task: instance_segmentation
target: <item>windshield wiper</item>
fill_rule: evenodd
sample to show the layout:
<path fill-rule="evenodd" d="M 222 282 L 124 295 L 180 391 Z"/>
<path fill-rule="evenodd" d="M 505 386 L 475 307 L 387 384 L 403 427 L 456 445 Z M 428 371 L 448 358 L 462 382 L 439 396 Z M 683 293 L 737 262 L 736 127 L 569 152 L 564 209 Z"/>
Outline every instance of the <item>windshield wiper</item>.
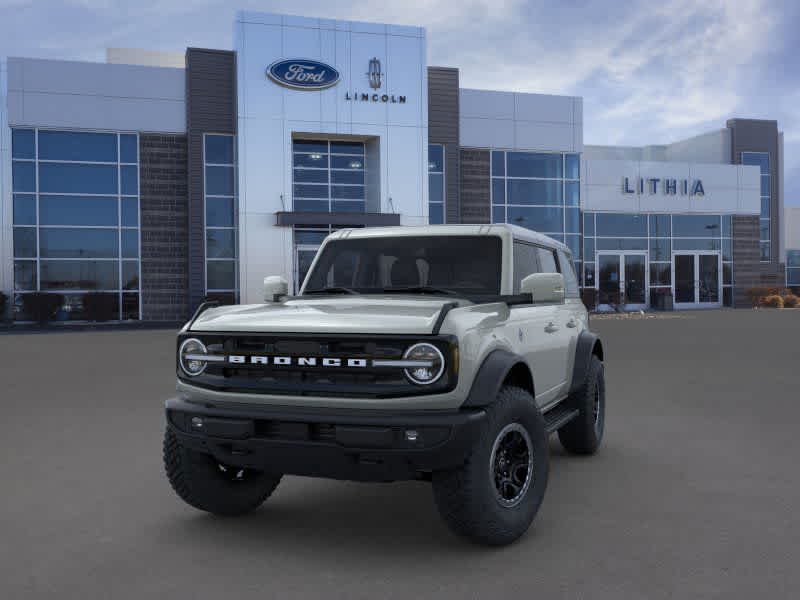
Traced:
<path fill-rule="evenodd" d="M 360 293 L 352 288 L 334 286 L 305 291 L 303 295 L 320 294 L 345 294 L 356 295 Z"/>
<path fill-rule="evenodd" d="M 408 287 L 393 287 L 383 288 L 382 292 L 387 293 L 407 293 L 430 294 L 440 294 L 454 296 L 461 296 L 458 292 L 444 288 L 440 288 L 431 286 L 412 286 Z"/>

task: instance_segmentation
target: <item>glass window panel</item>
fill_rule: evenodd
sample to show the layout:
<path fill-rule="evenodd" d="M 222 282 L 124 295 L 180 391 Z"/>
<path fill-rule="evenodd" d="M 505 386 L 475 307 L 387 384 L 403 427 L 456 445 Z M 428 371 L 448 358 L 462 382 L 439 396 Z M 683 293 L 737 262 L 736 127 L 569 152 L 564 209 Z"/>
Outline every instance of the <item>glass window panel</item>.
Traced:
<path fill-rule="evenodd" d="M 35 162 L 27 162 L 13 161 L 12 166 L 12 186 L 13 192 L 36 192 Z"/>
<path fill-rule="evenodd" d="M 733 299 L 732 288 L 728 287 L 723 287 L 723 306 L 728 307 L 733 307 Z"/>
<path fill-rule="evenodd" d="M 505 179 L 499 178 L 492 178 L 492 204 L 505 204 Z"/>
<path fill-rule="evenodd" d="M 562 154 L 553 154 L 518 152 L 507 152 L 507 168 L 509 177 L 561 178 L 563 173 L 562 164 Z"/>
<path fill-rule="evenodd" d="M 572 256 L 575 261 L 580 261 L 582 257 L 581 245 L 581 237 L 578 235 L 565 235 L 565 242 L 572 252 Z"/>
<path fill-rule="evenodd" d="M 206 189 L 205 193 L 208 195 L 234 195 L 234 167 L 210 166 L 205 168 L 206 172 Z"/>
<path fill-rule="evenodd" d="M 761 209 L 760 216 L 763 218 L 770 218 L 770 198 L 761 197 Z"/>
<path fill-rule="evenodd" d="M 364 146 L 363 142 L 354 142 L 334 141 L 330 143 L 330 150 L 331 154 L 347 154 L 364 156 Z"/>
<path fill-rule="evenodd" d="M 31 129 L 12 129 L 12 158 L 27 159 L 35 159 L 35 132 Z"/>
<path fill-rule="evenodd" d="M 580 212 L 578 208 L 565 208 L 565 233 L 580 233 Z"/>
<path fill-rule="evenodd" d="M 121 242 L 122 258 L 139 258 L 139 231 L 136 229 L 123 229 L 121 232 Z"/>
<path fill-rule="evenodd" d="M 653 264 L 651 263 L 649 268 L 650 272 L 650 285 L 671 285 L 671 263 L 657 263 Z"/>
<path fill-rule="evenodd" d="M 529 205 L 557 205 L 559 206 L 563 204 L 561 182 L 554 181 L 530 180 L 508 179 L 508 204 Z"/>
<path fill-rule="evenodd" d="M 365 196 L 364 193 L 364 186 L 354 186 L 332 185 L 331 188 L 331 196 L 335 199 L 346 199 L 363 200 Z"/>
<path fill-rule="evenodd" d="M 767 241 L 765 240 L 770 240 L 770 220 L 761 219 L 759 224 L 760 240 Z"/>
<path fill-rule="evenodd" d="M 36 205 L 35 200 L 36 196 L 33 194 L 13 194 L 13 224 L 18 225 L 36 225 Z"/>
<path fill-rule="evenodd" d="M 296 184 L 294 186 L 294 198 L 323 198 L 327 199 L 329 196 L 329 187 L 326 185 Z"/>
<path fill-rule="evenodd" d="M 117 134 L 64 131 L 46 131 L 40 130 L 38 140 L 38 154 L 39 160 L 52 160 L 102 162 L 118 162 L 117 145 Z"/>
<path fill-rule="evenodd" d="M 326 141 L 303 140 L 293 140 L 293 151 L 297 152 L 314 153 L 322 153 L 324 154 L 328 152 L 328 145 Z"/>
<path fill-rule="evenodd" d="M 429 202 L 438 202 L 442 203 L 444 200 L 444 174 L 429 174 Z"/>
<path fill-rule="evenodd" d="M 39 163 L 39 192 L 68 193 L 117 194 L 117 165 L 109 165 L 65 164 L 57 163 Z"/>
<path fill-rule="evenodd" d="M 28 227 L 15 227 L 13 233 L 13 256 L 21 258 L 36 258 L 36 228 Z"/>
<path fill-rule="evenodd" d="M 234 227 L 234 198 L 206 197 L 206 227 Z"/>
<path fill-rule="evenodd" d="M 673 215 L 673 233 L 674 237 L 719 237 L 721 234 L 720 216 L 716 215 Z"/>
<path fill-rule="evenodd" d="M 492 206 L 492 223 L 506 223 L 506 217 L 505 206 Z"/>
<path fill-rule="evenodd" d="M 723 263 L 723 284 L 726 285 L 732 284 L 732 263 Z"/>
<path fill-rule="evenodd" d="M 760 242 L 760 260 L 764 262 L 770 261 L 771 255 L 771 247 L 769 242 Z"/>
<path fill-rule="evenodd" d="M 235 261 L 221 260 L 207 261 L 207 289 L 219 289 L 223 290 L 228 289 L 235 289 L 236 285 L 235 268 Z"/>
<path fill-rule="evenodd" d="M 300 183 L 322 183 L 327 184 L 329 171 L 326 169 L 311 169 L 295 168 L 293 171 L 294 181 Z"/>
<path fill-rule="evenodd" d="M 428 146 L 429 156 L 429 172 L 443 172 L 444 168 L 444 149 L 442 145 L 438 144 L 431 144 Z"/>
<path fill-rule="evenodd" d="M 118 197 L 104 196 L 78 196 L 46 195 L 42 194 L 40 198 L 40 225 L 58 225 L 115 226 L 119 223 L 117 217 L 118 207 Z"/>
<path fill-rule="evenodd" d="M 729 215 L 724 215 L 721 217 L 722 227 L 722 237 L 731 237 L 732 233 L 732 217 Z"/>
<path fill-rule="evenodd" d="M 584 263 L 584 286 L 589 287 L 595 287 L 595 263 L 591 262 L 592 263 Z"/>
<path fill-rule="evenodd" d="M 761 196 L 766 197 L 771 196 L 770 189 L 770 175 L 761 175 Z"/>
<path fill-rule="evenodd" d="M 580 178 L 580 156 L 577 154 L 566 154 L 565 157 L 565 178 L 570 179 L 576 179 L 576 180 Z"/>
<path fill-rule="evenodd" d="M 139 261 L 129 261 L 122 261 L 122 289 L 127 290 L 139 290 Z"/>
<path fill-rule="evenodd" d="M 37 265 L 36 261 L 31 260 L 17 261 L 14 261 L 14 291 L 36 291 L 37 287 L 37 282 L 36 271 Z"/>
<path fill-rule="evenodd" d="M 330 163 L 331 168 L 337 169 L 364 170 L 364 161 L 362 158 L 353 156 L 331 156 Z M 320 167 L 320 161 L 322 161 L 326 158 L 322 156 L 320 160 L 314 159 L 310 161 L 314 164 L 310 164 L 307 166 L 313 166 Z M 323 166 L 327 166 L 327 162 L 325 162 Z"/>
<path fill-rule="evenodd" d="M 742 164 L 760 166 L 762 174 L 769 174 L 769 153 L 757 152 L 742 152 Z"/>
<path fill-rule="evenodd" d="M 328 155 L 316 153 L 310 154 L 293 154 L 293 166 L 297 167 L 318 168 L 328 168 Z M 340 157 L 346 164 L 350 163 L 352 159 L 345 157 Z"/>
<path fill-rule="evenodd" d="M 137 136 L 133 134 L 120 134 L 120 162 L 125 163 L 138 163 L 138 143 Z"/>
<path fill-rule="evenodd" d="M 429 224 L 444 224 L 444 218 L 443 203 L 431 203 L 429 206 Z"/>
<path fill-rule="evenodd" d="M 711 238 L 700 239 L 684 238 L 673 238 L 673 250 L 720 250 L 721 247 L 721 243 L 719 239 Z"/>
<path fill-rule="evenodd" d="M 635 238 L 596 238 L 595 241 L 597 250 L 647 250 L 647 246 L 648 242 L 646 238 L 639 239 Z"/>
<path fill-rule="evenodd" d="M 491 172 L 492 176 L 505 176 L 505 152 L 499 151 L 492 151 L 491 156 Z"/>
<path fill-rule="evenodd" d="M 130 166 L 120 166 L 121 178 L 121 194 L 126 195 L 138 195 L 138 167 L 130 165 Z"/>
<path fill-rule="evenodd" d="M 519 225 L 537 231 L 545 233 L 552 232 L 559 232 L 563 231 L 563 209 L 555 207 L 526 207 L 514 206 L 508 205 L 508 222 L 512 224 Z"/>
<path fill-rule="evenodd" d="M 523 279 L 531 274 L 539 272 L 537 250 L 535 246 L 522 242 L 515 241 L 513 245 L 513 273 L 514 293 L 518 293 L 520 289 L 520 284 Z"/>
<path fill-rule="evenodd" d="M 63 228 L 40 228 L 39 235 L 40 256 L 51 258 L 115 258 L 119 256 L 118 247 L 118 236 L 117 229 L 85 229 Z"/>
<path fill-rule="evenodd" d="M 341 171 L 333 170 L 331 173 L 331 183 L 352 184 L 357 184 L 364 185 L 364 170 L 355 170 Z M 431 174 L 428 176 L 432 179 L 438 179 L 439 182 L 443 181 L 443 174 Z"/>
<path fill-rule="evenodd" d="M 208 258 L 235 258 L 235 231 L 232 229 L 206 229 L 206 254 Z"/>
<path fill-rule="evenodd" d="M 647 215 L 631 214 L 596 213 L 596 236 L 647 237 Z"/>
<path fill-rule="evenodd" d="M 205 163 L 218 164 L 226 164 L 230 165 L 234 164 L 234 140 L 233 136 L 224 135 L 205 135 Z"/>
<path fill-rule="evenodd" d="M 800 268 L 791 268 L 793 269 L 788 269 L 787 274 L 787 285 L 796 286 L 800 286 Z"/>
<path fill-rule="evenodd" d="M 664 214 L 653 214 L 649 216 L 650 228 L 650 237 L 671 237 L 671 232 L 670 215 Z"/>
<path fill-rule="evenodd" d="M 800 250 L 787 250 L 787 267 L 800 267 Z"/>
<path fill-rule="evenodd" d="M 140 297 L 138 293 L 122 293 L 122 320 L 139 320 L 139 299 Z"/>
<path fill-rule="evenodd" d="M 63 261 L 55 261 L 41 260 L 41 290 L 50 290 L 72 289 L 81 290 L 119 290 L 119 263 L 114 261 L 69 260 Z"/>
<path fill-rule="evenodd" d="M 671 244 L 670 239 L 657 239 L 651 238 L 650 243 L 650 261 L 671 261 Z"/>
<path fill-rule="evenodd" d="M 309 231 L 295 230 L 294 235 L 295 245 L 320 245 L 328 235 L 328 231 Z"/>
<path fill-rule="evenodd" d="M 138 200 L 137 198 L 123 197 L 121 200 L 122 213 L 121 226 L 137 227 L 139 224 L 139 217 Z"/>
<path fill-rule="evenodd" d="M 338 201 L 332 201 L 332 210 L 335 212 L 365 212 L 365 205 L 364 201 L 340 200 Z"/>
<path fill-rule="evenodd" d="M 536 248 L 539 264 L 539 268 L 541 273 L 557 273 L 559 271 L 555 254 L 553 250 L 539 247 Z"/>
<path fill-rule="evenodd" d="M 565 201 L 566 205 L 571 206 L 576 206 L 576 207 L 580 205 L 580 183 L 576 182 L 566 181 L 565 184 Z"/>
<path fill-rule="evenodd" d="M 583 232 L 584 236 L 588 236 L 593 237 L 595 234 L 595 218 L 594 213 L 584 213 L 583 226 Z"/>
<path fill-rule="evenodd" d="M 329 209 L 329 203 L 327 199 L 323 201 L 317 200 L 299 200 L 295 199 L 293 205 L 295 211 L 322 211 L 327 212 Z"/>
<path fill-rule="evenodd" d="M 589 261 L 594 261 L 595 257 L 595 240 L 592 238 L 584 238 L 584 260 Z"/>
<path fill-rule="evenodd" d="M 564 241 L 564 235 L 560 233 L 546 233 L 546 236 L 550 238 L 563 243 Z"/>

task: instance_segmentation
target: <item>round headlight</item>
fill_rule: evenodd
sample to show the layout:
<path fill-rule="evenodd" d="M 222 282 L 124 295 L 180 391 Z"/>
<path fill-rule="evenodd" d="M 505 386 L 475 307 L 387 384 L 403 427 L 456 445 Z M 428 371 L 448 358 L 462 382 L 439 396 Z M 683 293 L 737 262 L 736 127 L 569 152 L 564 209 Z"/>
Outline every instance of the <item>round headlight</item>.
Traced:
<path fill-rule="evenodd" d="M 428 343 L 419 343 L 409 347 L 402 358 L 406 361 L 420 363 L 416 365 L 411 365 L 404 369 L 405 374 L 414 384 L 425 385 L 433 383 L 439 379 L 444 372 L 445 364 L 444 357 L 437 347 Z"/>
<path fill-rule="evenodd" d="M 186 340 L 180 345 L 179 352 L 179 363 L 183 371 L 190 376 L 195 376 L 199 375 L 206 369 L 207 363 L 203 358 L 207 353 L 206 347 L 199 339 L 191 338 Z"/>

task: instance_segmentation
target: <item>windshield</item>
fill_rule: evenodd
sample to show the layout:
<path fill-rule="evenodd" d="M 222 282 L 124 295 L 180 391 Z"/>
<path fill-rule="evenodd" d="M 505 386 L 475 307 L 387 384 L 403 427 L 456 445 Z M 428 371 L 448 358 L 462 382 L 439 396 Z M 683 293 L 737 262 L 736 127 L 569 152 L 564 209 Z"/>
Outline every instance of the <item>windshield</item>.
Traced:
<path fill-rule="evenodd" d="M 337 240 L 326 244 L 316 264 L 307 277 L 304 293 L 391 293 L 395 292 L 456 294 L 466 296 L 498 295 L 500 291 L 502 240 L 495 236 L 399 236 Z"/>

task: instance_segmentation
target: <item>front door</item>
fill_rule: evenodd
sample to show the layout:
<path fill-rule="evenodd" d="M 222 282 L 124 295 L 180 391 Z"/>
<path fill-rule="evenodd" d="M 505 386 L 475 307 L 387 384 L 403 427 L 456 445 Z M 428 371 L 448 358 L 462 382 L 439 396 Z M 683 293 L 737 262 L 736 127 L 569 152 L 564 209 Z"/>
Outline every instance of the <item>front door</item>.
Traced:
<path fill-rule="evenodd" d="M 597 252 L 598 271 L 596 280 L 598 292 L 598 310 L 612 310 L 620 306 L 623 310 L 640 310 L 647 307 L 647 255 L 643 252 L 626 252 Z"/>
<path fill-rule="evenodd" d="M 722 305 L 720 256 L 719 252 L 681 252 L 673 254 L 673 283 L 674 305 L 676 309 L 687 308 L 717 308 Z"/>

